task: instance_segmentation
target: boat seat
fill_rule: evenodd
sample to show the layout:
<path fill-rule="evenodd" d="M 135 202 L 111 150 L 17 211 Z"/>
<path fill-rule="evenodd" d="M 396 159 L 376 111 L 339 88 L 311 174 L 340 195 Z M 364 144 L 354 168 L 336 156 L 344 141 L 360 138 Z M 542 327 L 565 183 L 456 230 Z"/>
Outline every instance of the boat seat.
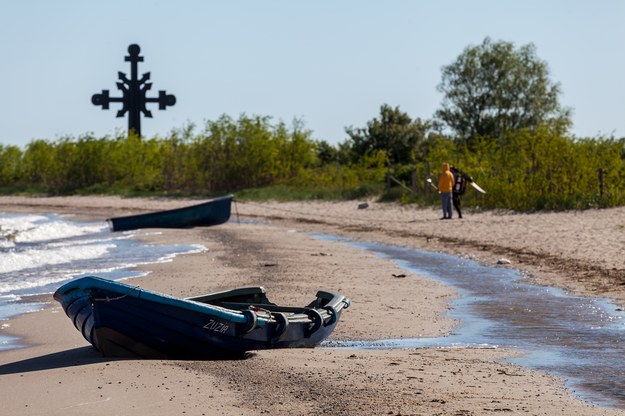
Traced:
<path fill-rule="evenodd" d="M 273 304 L 256 303 L 240 302 L 229 302 L 226 301 L 222 302 L 212 302 L 213 305 L 219 306 L 230 309 L 239 310 L 247 310 L 254 307 L 272 312 L 280 312 L 296 314 L 306 314 L 313 308 L 303 307 L 296 307 L 280 306 Z"/>
<path fill-rule="evenodd" d="M 184 299 L 202 303 L 213 304 L 218 301 L 223 301 L 230 300 L 234 302 L 238 302 L 261 303 L 268 302 L 265 289 L 259 286 L 260 287 L 247 287 L 218 292 L 196 296 L 186 298 Z"/>

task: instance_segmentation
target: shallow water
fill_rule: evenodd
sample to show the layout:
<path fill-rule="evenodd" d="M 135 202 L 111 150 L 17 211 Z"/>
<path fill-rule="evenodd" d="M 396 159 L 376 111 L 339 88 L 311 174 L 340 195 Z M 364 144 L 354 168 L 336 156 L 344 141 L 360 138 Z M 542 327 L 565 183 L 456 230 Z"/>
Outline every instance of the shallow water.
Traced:
<path fill-rule="evenodd" d="M 374 252 L 383 257 L 395 260 L 399 266 L 412 273 L 427 277 L 457 289 L 461 296 L 453 302 L 450 316 L 460 323 L 451 336 L 441 338 L 382 340 L 372 342 L 340 343 L 340 348 L 374 349 L 432 347 L 473 346 L 512 348 L 526 353 L 508 361 L 531 368 L 541 370 L 565 379 L 567 385 L 579 398 L 601 405 L 625 409 L 625 314 L 608 300 L 567 295 L 559 289 L 525 283 L 521 274 L 516 270 L 500 267 L 488 267 L 470 260 L 448 255 L 377 244 L 346 243 Z"/>

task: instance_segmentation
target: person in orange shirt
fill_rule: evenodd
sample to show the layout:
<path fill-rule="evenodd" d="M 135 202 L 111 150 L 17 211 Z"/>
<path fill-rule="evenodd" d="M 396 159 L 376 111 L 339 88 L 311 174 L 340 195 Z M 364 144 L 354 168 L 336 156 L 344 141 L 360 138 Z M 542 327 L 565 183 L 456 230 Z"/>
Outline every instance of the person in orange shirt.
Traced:
<path fill-rule="evenodd" d="M 449 163 L 443 163 L 441 166 L 441 173 L 439 176 L 438 185 L 438 189 L 441 196 L 442 207 L 443 211 L 443 216 L 441 219 L 452 219 L 452 193 L 455 180 L 453 175 L 450 169 Z"/>

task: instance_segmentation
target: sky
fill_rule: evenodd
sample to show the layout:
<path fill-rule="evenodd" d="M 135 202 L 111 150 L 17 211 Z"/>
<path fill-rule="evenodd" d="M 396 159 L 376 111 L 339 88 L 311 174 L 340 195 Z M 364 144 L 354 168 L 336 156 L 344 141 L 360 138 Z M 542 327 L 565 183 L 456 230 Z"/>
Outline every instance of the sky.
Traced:
<path fill-rule="evenodd" d="M 150 71 L 152 87 L 147 96 L 156 97 L 160 89 L 176 96 L 176 105 L 160 111 L 157 104 L 147 104 L 154 118 L 142 118 L 142 132 L 144 137 L 163 137 L 192 123 L 199 133 L 207 121 L 226 115 L 236 119 L 241 115 L 271 117 L 273 123 L 302 120 L 314 139 L 336 144 L 346 141 L 345 127 L 365 127 L 367 122 L 379 116 L 382 104 L 398 107 L 413 118 L 431 119 L 443 100 L 437 88 L 441 81 L 441 68 L 454 62 L 466 47 L 480 45 L 485 38 L 513 43 L 519 47 L 533 42 L 538 58 L 548 63 L 551 81 L 561 84 L 560 104 L 573 110 L 571 133 L 578 137 L 625 137 L 625 0 L 470 0 L 319 0 L 313 1 L 273 0 L 160 0 L 0 0 L 0 144 L 24 147 L 34 139 L 54 140 L 91 134 L 97 137 L 114 136 L 127 130 L 127 118 L 115 118 L 121 104 L 112 103 L 108 111 L 91 104 L 91 96 L 107 88 L 111 97 L 122 96 L 116 85 L 119 71 L 130 75 L 130 64 L 124 61 L 130 44 L 139 44 L 144 61 L 139 64 L 139 75 Z"/>

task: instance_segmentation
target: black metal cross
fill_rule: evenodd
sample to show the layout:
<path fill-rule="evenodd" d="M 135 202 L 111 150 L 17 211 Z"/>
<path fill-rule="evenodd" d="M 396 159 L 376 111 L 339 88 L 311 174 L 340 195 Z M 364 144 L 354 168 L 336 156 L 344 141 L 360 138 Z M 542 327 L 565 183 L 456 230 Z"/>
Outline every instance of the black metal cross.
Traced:
<path fill-rule="evenodd" d="M 136 135 L 141 136 L 141 112 L 146 117 L 152 118 L 152 113 L 145 107 L 148 102 L 159 103 L 159 110 L 165 110 L 167 106 L 173 106 L 176 102 L 175 96 L 160 89 L 158 98 L 146 97 L 147 91 L 151 89 L 152 83 L 147 82 L 150 78 L 150 72 L 144 73 L 141 79 L 138 79 L 137 64 L 143 61 L 143 57 L 139 56 L 140 48 L 138 44 L 131 44 L 128 48 L 129 56 L 125 56 L 125 61 L 131 63 L 131 79 L 127 78 L 126 74 L 122 72 L 118 72 L 118 76 L 120 81 L 116 83 L 118 89 L 122 91 L 122 97 L 109 97 L 109 90 L 102 90 L 102 93 L 92 95 L 92 103 L 97 106 L 102 106 L 102 109 L 108 110 L 110 102 L 118 102 L 123 103 L 122 109 L 118 111 L 116 117 L 123 117 L 128 111 L 128 134 L 134 131 Z"/>

